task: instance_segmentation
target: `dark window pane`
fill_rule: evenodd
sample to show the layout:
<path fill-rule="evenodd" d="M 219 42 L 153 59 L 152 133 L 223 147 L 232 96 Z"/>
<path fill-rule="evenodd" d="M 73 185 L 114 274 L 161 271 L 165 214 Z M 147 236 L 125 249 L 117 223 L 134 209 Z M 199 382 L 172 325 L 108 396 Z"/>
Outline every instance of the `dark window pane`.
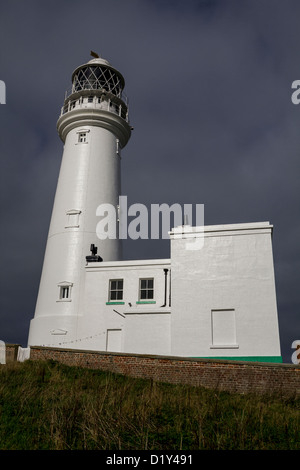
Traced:
<path fill-rule="evenodd" d="M 148 290 L 148 299 L 153 299 L 153 290 Z"/>
<path fill-rule="evenodd" d="M 69 287 L 62 287 L 61 290 L 61 297 L 62 299 L 66 299 L 69 298 Z"/>
<path fill-rule="evenodd" d="M 112 291 L 110 297 L 111 300 L 116 300 L 117 298 L 117 292 L 116 291 Z"/>

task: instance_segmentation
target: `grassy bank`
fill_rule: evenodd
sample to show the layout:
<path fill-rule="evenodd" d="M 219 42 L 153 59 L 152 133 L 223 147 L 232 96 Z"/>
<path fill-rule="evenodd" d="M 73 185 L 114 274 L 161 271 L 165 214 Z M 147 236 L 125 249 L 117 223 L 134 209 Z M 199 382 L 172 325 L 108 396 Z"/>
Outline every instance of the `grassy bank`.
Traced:
<path fill-rule="evenodd" d="M 60 365 L 52 361 L 44 362 L 27 361 L 23 363 L 14 363 L 0 366 L 0 449 L 53 450 L 75 449 L 98 450 L 157 450 L 240 449 L 244 450 L 279 449 L 300 450 L 300 399 L 285 399 L 278 397 L 264 397 L 239 395 L 193 387 L 156 383 L 149 380 L 139 380 L 103 372 Z"/>

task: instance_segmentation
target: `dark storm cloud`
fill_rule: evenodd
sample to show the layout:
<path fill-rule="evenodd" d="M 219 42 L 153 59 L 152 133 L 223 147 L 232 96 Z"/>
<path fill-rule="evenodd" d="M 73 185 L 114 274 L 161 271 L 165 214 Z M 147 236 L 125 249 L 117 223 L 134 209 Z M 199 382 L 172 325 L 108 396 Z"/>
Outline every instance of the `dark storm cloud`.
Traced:
<path fill-rule="evenodd" d="M 5 81 L 7 89 L 7 105 L 0 106 L 1 138 L 1 248 L 2 264 L 0 336 L 4 341 L 20 342 L 26 345 L 29 322 L 33 315 L 47 233 L 63 146 L 56 133 L 56 122 L 73 69 L 89 59 L 89 51 L 93 48 L 124 74 L 129 99 L 131 123 L 134 127 L 132 138 L 123 153 L 122 166 L 122 193 L 128 196 L 129 203 L 205 203 L 205 224 L 234 223 L 269 220 L 275 226 L 273 241 L 281 337 L 284 359 L 290 361 L 292 340 L 300 338 L 299 301 L 299 196 L 300 108 L 291 103 L 291 82 L 300 78 L 298 45 L 300 37 L 298 22 L 300 7 L 298 0 L 174 1 L 161 0 L 95 1 L 25 1 L 11 0 L 1 7 L 0 28 L 0 79 Z M 169 257 L 168 242 L 125 242 L 125 257 L 130 258 Z"/>

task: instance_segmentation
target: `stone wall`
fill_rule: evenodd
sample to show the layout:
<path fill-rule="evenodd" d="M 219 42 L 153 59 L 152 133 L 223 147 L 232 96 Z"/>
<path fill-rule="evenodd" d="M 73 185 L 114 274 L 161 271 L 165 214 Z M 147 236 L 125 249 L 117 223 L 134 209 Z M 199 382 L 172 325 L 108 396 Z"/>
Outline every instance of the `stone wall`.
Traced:
<path fill-rule="evenodd" d="M 235 361 L 208 359 L 198 359 L 175 357 L 100 352 L 69 349 L 38 347 L 31 347 L 30 354 L 30 360 L 46 360 L 50 359 L 58 361 L 67 365 L 85 367 L 118 373 L 138 378 L 147 378 L 158 381 L 176 384 L 187 384 L 195 386 L 201 386 L 212 389 L 225 390 L 231 392 L 269 394 L 275 393 L 284 396 L 300 396 L 300 365 Z"/>

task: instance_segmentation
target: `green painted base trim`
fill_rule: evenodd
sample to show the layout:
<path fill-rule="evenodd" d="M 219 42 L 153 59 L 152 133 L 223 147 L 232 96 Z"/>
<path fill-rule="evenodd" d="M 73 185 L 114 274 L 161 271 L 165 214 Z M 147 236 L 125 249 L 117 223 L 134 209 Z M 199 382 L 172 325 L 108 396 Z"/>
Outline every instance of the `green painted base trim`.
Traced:
<path fill-rule="evenodd" d="M 156 304 L 156 301 L 137 301 L 136 304 Z"/>
<path fill-rule="evenodd" d="M 124 305 L 125 303 L 126 302 L 116 301 L 112 301 L 110 302 L 106 302 L 106 305 Z"/>
<path fill-rule="evenodd" d="M 280 356 L 247 356 L 243 357 L 237 356 L 227 357 L 229 356 L 216 357 L 213 356 L 209 357 L 192 357 L 195 359 L 207 359 L 228 360 L 244 361 L 253 362 L 258 362 L 277 363 L 282 363 L 282 357 Z"/>

